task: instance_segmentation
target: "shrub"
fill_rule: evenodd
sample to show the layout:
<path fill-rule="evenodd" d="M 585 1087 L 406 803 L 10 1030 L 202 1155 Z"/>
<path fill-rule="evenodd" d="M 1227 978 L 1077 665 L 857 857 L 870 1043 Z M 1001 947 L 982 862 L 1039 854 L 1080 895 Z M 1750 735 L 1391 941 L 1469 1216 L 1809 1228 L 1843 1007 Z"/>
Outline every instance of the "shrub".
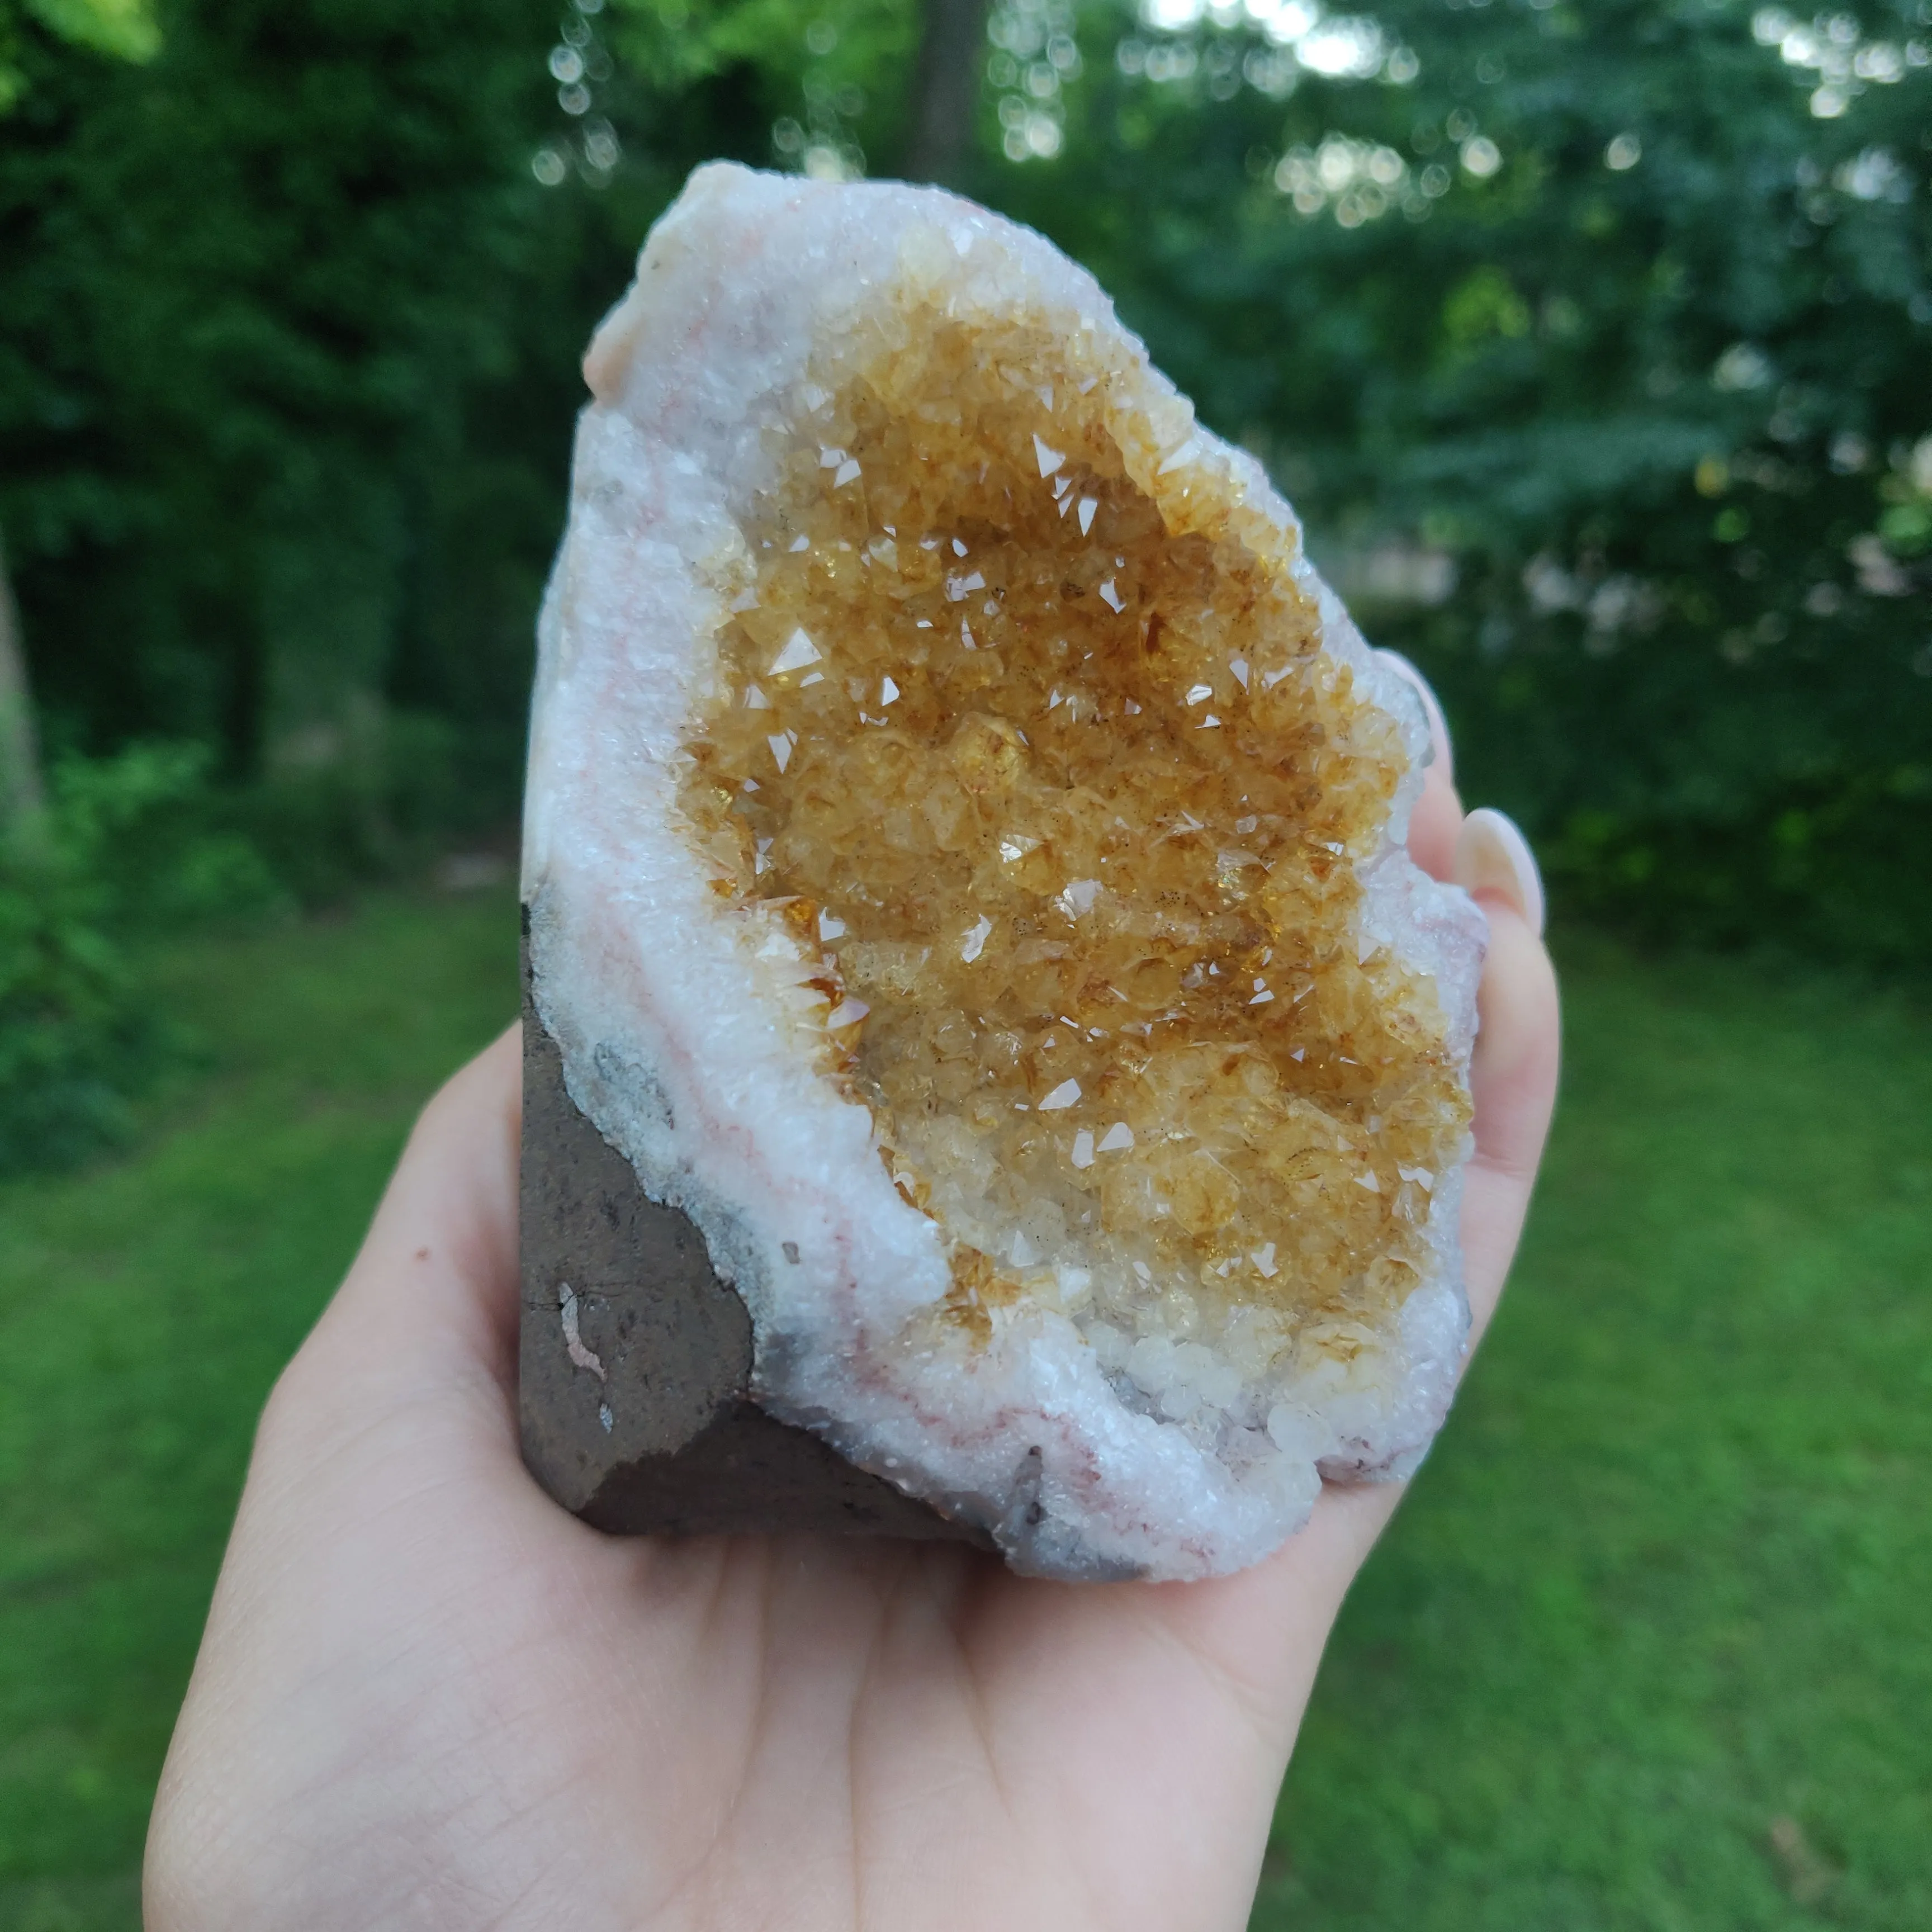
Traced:
<path fill-rule="evenodd" d="M 207 782 L 208 755 L 198 747 L 148 744 L 99 760 L 70 757 L 56 765 L 47 808 L 16 826 L 0 848 L 0 1172 L 65 1164 L 124 1137 L 131 1124 L 130 1099 L 179 1044 L 152 1010 L 132 950 L 143 936 L 193 920 L 266 908 L 280 896 L 274 879 L 251 844 L 222 823 L 223 803 Z"/>

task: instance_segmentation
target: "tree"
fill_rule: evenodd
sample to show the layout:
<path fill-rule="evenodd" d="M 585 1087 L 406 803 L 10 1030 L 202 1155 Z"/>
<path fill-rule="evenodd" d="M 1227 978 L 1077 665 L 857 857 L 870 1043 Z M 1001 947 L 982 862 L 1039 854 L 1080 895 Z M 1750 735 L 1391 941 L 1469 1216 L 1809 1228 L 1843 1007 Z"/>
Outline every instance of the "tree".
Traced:
<path fill-rule="evenodd" d="M 543 22 L 520 0 L 396 9 L 356 0 L 309 0 L 290 6 L 192 0 L 172 17 L 167 47 L 142 71 L 42 58 L 0 155 L 0 243 L 14 265 L 0 291 L 0 490 L 33 641 L 56 640 L 36 664 L 62 736 L 98 747 L 156 730 L 221 742 L 234 772 L 274 765 L 350 770 L 375 754 L 421 583 L 455 542 L 489 465 L 461 466 L 478 392 L 513 370 L 544 326 L 523 298 L 548 248 L 563 270 L 527 158 L 542 109 Z M 514 707 L 524 659 L 521 636 L 498 706 Z M 552 464 L 560 468 L 565 410 L 547 428 Z M 554 535 L 554 496 L 545 497 L 533 548 Z"/>
<path fill-rule="evenodd" d="M 908 178 L 958 187 L 965 178 L 980 106 L 987 13 L 986 0 L 926 0 L 917 65 L 914 76 L 904 172 Z"/>
<path fill-rule="evenodd" d="M 1017 170 L 1009 202 L 1092 262 L 1213 422 L 1264 452 L 1373 627 L 1426 662 L 1451 701 L 1472 770 L 1538 830 L 1571 897 L 1666 932 L 1736 938 L 1770 932 L 1904 962 L 1932 941 L 1932 643 L 1928 629 L 1932 399 L 1922 376 L 1932 332 L 1932 236 L 1926 193 L 1929 10 L 1912 1 L 1809 24 L 1774 9 L 1681 3 L 1443 8 L 1406 0 L 1345 20 L 1288 4 L 1212 13 L 1180 0 L 1151 10 L 1169 29 L 1123 33 L 1070 99 L 1064 158 Z M 1404 576 L 1439 600 L 1390 597 Z"/>
<path fill-rule="evenodd" d="M 1932 5 L 1899 0 L 1809 20 L 1732 0 L 1390 1 L 1372 14 L 1325 14 L 1316 0 L 1148 0 L 1142 10 L 1003 0 L 989 20 L 982 139 L 1011 164 L 980 176 L 980 191 L 1087 261 L 1214 426 L 1259 452 L 1309 520 L 1313 546 L 1378 634 L 1424 660 L 1452 703 L 1468 770 L 1536 830 L 1569 900 L 1667 934 L 1736 940 L 1766 934 L 1906 963 L 1932 946 Z"/>
<path fill-rule="evenodd" d="M 20 62 L 22 40 L 38 32 L 57 42 L 115 58 L 138 62 L 151 60 L 160 46 L 160 33 L 148 0 L 0 0 L 0 115 L 9 110 L 26 89 L 27 77 Z"/>
<path fill-rule="evenodd" d="M 824 175 L 940 176 L 1042 229 L 1092 267 L 1213 425 L 1260 452 L 1308 519 L 1312 546 L 1378 636 L 1423 658 L 1451 703 L 1466 767 L 1536 831 L 1569 898 L 1666 930 L 1738 938 L 1766 931 L 1902 960 L 1932 944 L 1932 397 L 1921 378 L 1932 326 L 1927 166 L 1932 0 L 1882 0 L 1809 21 L 1739 0 L 1405 0 L 1328 16 L 1317 0 L 994 0 L 980 27 L 968 0 L 570 0 L 560 24 L 530 0 L 430 0 L 406 13 L 369 0 L 182 0 L 165 52 L 145 70 L 68 54 L 31 24 L 17 38 L 25 93 L 0 153 L 0 500 L 49 736 L 103 748 L 154 729 L 220 741 L 232 775 L 280 773 L 368 742 L 417 776 L 453 759 L 463 794 L 506 799 L 514 777 L 531 613 L 557 526 L 578 350 L 648 224 L 694 162 L 716 154 Z"/>
<path fill-rule="evenodd" d="M 38 815 L 45 802 L 24 652 L 20 643 L 17 608 L 7 572 L 4 548 L 0 548 L 0 836 Z"/>
<path fill-rule="evenodd" d="M 0 118 L 11 110 L 26 87 L 26 75 L 17 62 L 22 36 L 37 28 L 56 40 L 120 59 L 142 62 L 152 58 L 160 44 L 158 33 L 146 0 L 0 0 Z M 40 812 L 45 796 L 18 608 L 8 568 L 3 531 L 0 531 L 0 836 L 16 830 Z"/>

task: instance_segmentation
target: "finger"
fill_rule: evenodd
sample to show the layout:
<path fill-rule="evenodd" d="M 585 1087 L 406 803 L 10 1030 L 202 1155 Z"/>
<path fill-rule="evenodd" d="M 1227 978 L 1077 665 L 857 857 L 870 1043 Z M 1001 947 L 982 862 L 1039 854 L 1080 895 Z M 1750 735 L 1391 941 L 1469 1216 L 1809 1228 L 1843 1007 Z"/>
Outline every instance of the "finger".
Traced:
<path fill-rule="evenodd" d="M 1446 879 L 1450 875 L 1455 843 L 1463 814 L 1454 782 L 1453 748 L 1444 713 L 1432 688 L 1414 665 L 1398 652 L 1384 650 L 1377 655 L 1418 692 L 1429 722 L 1432 746 L 1431 760 L 1426 771 L 1422 792 L 1412 815 L 1408 843 L 1412 859 L 1433 878 Z"/>
<path fill-rule="evenodd" d="M 1376 652 L 1385 664 L 1405 679 L 1417 692 L 1422 702 L 1429 722 L 1433 754 L 1431 770 L 1453 786 L 1454 776 L 1453 748 L 1444 714 L 1433 688 L 1413 662 L 1400 652 L 1384 647 Z"/>
<path fill-rule="evenodd" d="M 1479 1031 L 1470 1069 L 1476 1149 L 1466 1171 L 1461 1231 L 1474 1346 L 1494 1312 L 1517 1243 L 1553 1107 L 1560 1054 L 1559 1011 L 1553 967 L 1525 908 L 1540 922 L 1543 893 L 1526 840 L 1502 814 L 1486 809 L 1470 814 L 1453 855 L 1459 883 L 1473 883 L 1490 925 L 1490 943 L 1478 994 Z M 1283 1552 L 1300 1582 L 1332 1594 L 1334 1603 L 1396 1506 L 1402 1484 L 1330 1486 L 1308 1527 Z M 1492 849 L 1499 823 L 1507 831 L 1501 854 Z"/>
<path fill-rule="evenodd" d="M 1508 866 L 1488 846 L 1498 813 L 1478 812 L 1454 854 L 1457 878 L 1472 882 L 1490 922 L 1490 941 L 1479 994 L 1480 1028 L 1472 1064 L 1476 1150 L 1467 1169 L 1461 1227 L 1474 1345 L 1493 1314 L 1517 1242 L 1553 1106 L 1559 1060 L 1559 1012 L 1553 968 L 1526 908 L 1540 916 L 1542 897 L 1527 845 L 1512 826 Z M 1271 1557 L 1246 1573 L 1188 1590 L 1164 1606 L 1190 1640 L 1214 1655 L 1231 1679 L 1252 1685 L 1252 1708 L 1291 1739 L 1311 1683 L 1322 1642 L 1352 1579 L 1401 1500 L 1403 1483 L 1329 1485 L 1306 1526 Z"/>
<path fill-rule="evenodd" d="M 1512 908 L 1540 940 L 1545 923 L 1545 897 L 1539 870 L 1527 840 L 1512 820 L 1495 808 L 1482 807 L 1470 813 L 1459 830 L 1450 874 L 1479 899 L 1487 895 Z"/>
<path fill-rule="evenodd" d="M 284 1379 L 295 1390 L 311 1387 L 321 1400 L 385 1397 L 416 1400 L 454 1384 L 489 1384 L 500 1395 L 514 1389 L 518 1315 L 517 1182 L 520 1100 L 519 1029 L 514 1026 L 445 1084 L 419 1118 L 350 1274 Z"/>
<path fill-rule="evenodd" d="M 1483 811 L 1451 834 L 1442 869 L 1474 890 L 1488 918 L 1491 935 L 1478 997 L 1480 1025 L 1472 1066 L 1476 1148 L 1466 1172 L 1461 1231 L 1472 1316 L 1472 1346 L 1493 1313 L 1521 1227 L 1554 1101 L 1560 1048 L 1555 974 L 1540 938 L 1543 893 L 1526 842 L 1501 814 Z M 1219 1681 L 1235 1690 L 1257 1731 L 1284 1759 L 1298 1726 L 1328 1631 L 1352 1581 L 1402 1499 L 1406 1483 L 1330 1484 L 1324 1489 L 1307 1524 L 1274 1554 L 1248 1570 L 1206 1584 L 1156 1587 L 1147 1600 L 1175 1635 L 1210 1663 Z"/>
<path fill-rule="evenodd" d="M 1471 1066 L 1477 1149 L 1466 1172 L 1461 1229 L 1473 1348 L 1494 1313 L 1520 1235 L 1553 1106 L 1559 1060 L 1558 1004 L 1553 970 L 1545 948 L 1512 901 L 1491 886 L 1479 894 L 1490 922 L 1490 944 L 1478 997 L 1481 1026 Z M 1399 1502 L 1404 1484 L 1330 1485 L 1307 1528 L 1286 1547 L 1298 1582 L 1315 1590 L 1331 1612 Z"/>
<path fill-rule="evenodd" d="M 1490 944 L 1478 997 L 1480 1025 L 1471 1070 L 1475 1152 L 1467 1173 L 1462 1232 L 1474 1334 L 1478 1336 L 1493 1312 L 1522 1225 L 1552 1115 L 1560 1064 L 1560 1010 L 1553 968 L 1540 940 L 1543 892 L 1526 841 L 1502 814 L 1486 809 L 1471 814 L 1457 842 L 1455 875 L 1473 892 L 1489 917 Z"/>

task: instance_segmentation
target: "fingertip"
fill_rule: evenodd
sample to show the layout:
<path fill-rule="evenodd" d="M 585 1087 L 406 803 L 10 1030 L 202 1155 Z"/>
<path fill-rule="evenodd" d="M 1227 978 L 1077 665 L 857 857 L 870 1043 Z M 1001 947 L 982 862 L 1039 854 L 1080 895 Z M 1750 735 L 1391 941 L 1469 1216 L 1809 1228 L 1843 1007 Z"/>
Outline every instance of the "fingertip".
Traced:
<path fill-rule="evenodd" d="M 1480 807 L 1468 814 L 1456 836 L 1450 876 L 1474 895 L 1497 893 L 1508 903 L 1538 938 L 1544 928 L 1546 902 L 1540 871 L 1526 838 L 1510 818 L 1493 807 Z"/>
<path fill-rule="evenodd" d="M 469 1284 L 488 1290 L 488 1312 L 497 1323 L 514 1321 L 519 1148 L 521 1120 L 521 1026 L 516 1022 L 450 1077 L 423 1109 L 398 1167 L 389 1198 L 406 1211 L 412 1260 L 419 1254 L 424 1237 L 433 1231 L 440 1239 L 430 1246 L 434 1256 L 440 1247 Z M 377 1232 L 391 1205 L 386 1199 Z"/>
<path fill-rule="evenodd" d="M 1460 798 L 1445 770 L 1432 765 L 1426 773 L 1422 791 L 1412 813 L 1408 829 L 1408 849 L 1412 861 L 1432 878 L 1443 881 L 1452 878 L 1457 836 L 1463 820 Z"/>
<path fill-rule="evenodd" d="M 1439 770 L 1443 778 L 1453 785 L 1454 773 L 1453 746 L 1444 712 L 1432 686 L 1414 663 L 1402 653 L 1390 649 L 1379 648 L 1376 655 L 1412 686 L 1420 698 L 1429 724 L 1432 748 L 1432 770 Z"/>
<path fill-rule="evenodd" d="M 1444 880 L 1450 876 L 1456 836 L 1463 818 L 1454 782 L 1453 749 L 1444 716 L 1432 688 L 1415 666 L 1400 652 L 1379 648 L 1375 655 L 1415 691 L 1423 706 L 1430 736 L 1431 751 L 1420 790 L 1409 820 L 1407 845 L 1411 859 L 1432 878 Z"/>
<path fill-rule="evenodd" d="M 422 1109 L 382 1198 L 358 1256 L 303 1354 L 322 1354 L 331 1376 L 350 1375 L 371 1392 L 379 1372 L 411 1384 L 472 1380 L 480 1369 L 488 1381 L 506 1388 L 513 1378 L 518 1316 L 518 1176 L 520 1100 L 519 1028 L 514 1025 L 450 1078 Z"/>
<path fill-rule="evenodd" d="M 514 1144 L 520 1130 L 522 1023 L 514 1022 L 480 1052 L 452 1074 L 425 1106 L 412 1132 L 409 1149 L 414 1150 L 420 1142 L 432 1148 L 455 1136 Z"/>

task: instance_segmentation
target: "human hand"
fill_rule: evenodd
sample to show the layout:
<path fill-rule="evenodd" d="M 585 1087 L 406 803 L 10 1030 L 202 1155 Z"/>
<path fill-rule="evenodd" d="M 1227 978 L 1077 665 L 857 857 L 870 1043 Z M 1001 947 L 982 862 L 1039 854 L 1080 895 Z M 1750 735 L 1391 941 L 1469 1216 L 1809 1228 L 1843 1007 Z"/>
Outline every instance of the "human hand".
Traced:
<path fill-rule="evenodd" d="M 1240 1575 L 1198 1584 L 1064 1585 L 1016 1578 L 993 1559 L 958 1546 L 782 1537 L 621 1540 L 590 1529 L 548 1500 L 520 1465 L 515 1416 L 518 1054 L 512 1034 L 458 1075 L 424 1112 L 350 1276 L 272 1396 L 150 1829 L 144 1903 L 149 1932 L 382 1932 L 390 1928 L 632 1932 L 748 1928 L 1192 1931 L 1246 1923 L 1277 1787 L 1330 1625 L 1349 1582 L 1400 1498 L 1399 1485 L 1330 1487 L 1306 1527 L 1273 1558 Z M 1508 821 L 1461 812 L 1438 726 L 1438 755 L 1411 832 L 1418 862 L 1477 890 L 1492 926 L 1473 1075 L 1477 1120 L 1462 1226 L 1475 1334 L 1492 1313 L 1520 1231 L 1554 1095 L 1558 1018 L 1533 866 L 1514 864 Z"/>

